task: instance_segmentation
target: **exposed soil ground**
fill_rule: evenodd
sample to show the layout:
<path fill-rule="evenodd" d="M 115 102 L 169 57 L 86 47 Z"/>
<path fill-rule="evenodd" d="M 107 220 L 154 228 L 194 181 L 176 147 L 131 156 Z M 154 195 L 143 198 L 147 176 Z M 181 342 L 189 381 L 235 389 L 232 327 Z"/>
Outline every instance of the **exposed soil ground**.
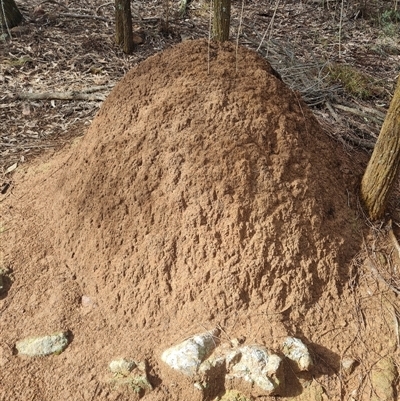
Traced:
<path fill-rule="evenodd" d="M 399 292 L 398 199 L 393 196 L 386 221 L 375 227 L 367 221 L 358 200 L 358 186 L 369 156 L 359 145 L 373 143 L 380 121 L 366 118 L 384 111 L 391 92 L 380 91 L 367 100 L 355 99 L 329 82 L 313 91 L 306 85 L 293 92 L 262 57 L 244 47 L 208 45 L 207 41 L 187 41 L 164 52 L 149 56 L 186 36 L 199 37 L 207 33 L 207 12 L 195 2 L 184 21 L 171 18 L 169 29 L 161 35 L 158 25 L 152 38 L 144 12 L 164 14 L 162 5 L 139 6 L 141 36 L 145 39 L 140 52 L 125 58 L 112 46 L 111 28 L 97 49 L 106 62 L 93 55 L 83 70 L 80 57 L 60 58 L 65 64 L 45 70 L 39 59 L 4 69 L 3 82 L 8 93 L 0 110 L 11 131 L 2 136 L 3 169 L 18 161 L 18 168 L 4 175 L 5 189 L 0 202 L 1 263 L 6 270 L 5 290 L 0 299 L 0 399 L 36 400 L 75 399 L 137 399 L 140 395 L 130 388 L 112 386 L 107 366 L 112 359 L 123 356 L 146 361 L 150 381 L 154 388 L 144 399 L 159 400 L 200 399 L 200 394 L 187 380 L 177 381 L 160 362 L 160 353 L 167 347 L 195 333 L 220 326 L 223 339 L 263 344 L 277 350 L 286 335 L 298 336 L 309 346 L 316 364 L 311 374 L 292 379 L 281 396 L 300 397 L 307 387 L 319 387 L 322 399 L 396 399 L 399 387 L 396 375 L 386 388 L 376 380 L 376 369 L 388 377 L 386 363 L 397 369 L 399 336 Z M 79 125 L 90 122 L 97 107 L 97 102 L 75 102 L 12 100 L 9 95 L 28 88 L 43 92 L 47 85 L 26 77 L 52 75 L 54 91 L 77 89 L 72 82 L 53 72 L 77 70 L 75 84 L 82 88 L 114 84 L 130 67 L 141 61 L 113 88 L 87 132 Z M 68 331 L 71 343 L 63 353 L 44 358 L 28 358 L 17 355 L 13 346 L 19 338 Z M 28 25 L 37 35 L 27 47 L 23 35 L 8 45 L 26 49 L 36 43 L 32 56 L 46 53 L 39 44 L 45 34 L 36 30 L 46 22 L 53 33 L 64 27 L 64 17 L 51 18 L 47 11 Z M 344 126 L 342 134 L 328 125 L 335 115 L 333 103 L 346 100 L 350 121 L 359 127 Z M 265 17 L 256 4 L 248 4 L 243 25 L 262 26 L 258 18 L 270 18 L 274 6 L 265 4 Z M 377 66 L 372 75 L 395 78 L 394 68 L 387 60 L 399 58 L 396 54 L 381 56 L 373 52 Z M 328 23 L 338 10 L 314 7 L 316 13 Z M 357 64 L 357 56 L 345 42 L 342 56 Z M 352 372 L 343 372 L 342 360 L 350 357 L 357 363 Z M 62 150 L 37 154 L 35 147 L 54 147 L 65 144 Z M 81 35 L 89 35 L 102 22 L 92 20 Z M 289 18 L 296 8 L 288 3 L 278 11 Z M 364 131 L 353 110 L 367 112 L 360 118 L 372 128 Z M 337 50 L 327 47 L 321 57 L 332 58 Z M 313 115 L 301 95 L 318 106 Z M 55 50 L 49 36 L 48 58 L 56 55 Z M 365 20 L 347 19 L 347 24 L 367 24 Z M 82 45 L 71 39 L 77 56 Z M 304 3 L 299 23 L 311 5 Z M 300 69 L 304 72 L 306 45 Z M 43 3 L 46 9 L 60 5 Z M 38 158 L 24 166 L 33 154 Z M 337 115 L 337 126 L 345 119 Z M 279 70 L 284 80 L 287 69 Z M 104 18 L 111 18 L 103 7 Z M 65 132 L 59 129 L 65 121 Z"/>

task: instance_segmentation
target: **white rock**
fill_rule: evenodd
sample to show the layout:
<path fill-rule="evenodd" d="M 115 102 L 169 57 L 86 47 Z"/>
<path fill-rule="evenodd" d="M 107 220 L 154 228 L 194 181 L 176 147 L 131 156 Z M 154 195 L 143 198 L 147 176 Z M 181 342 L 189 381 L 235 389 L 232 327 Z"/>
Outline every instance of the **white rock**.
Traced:
<path fill-rule="evenodd" d="M 196 389 L 200 391 L 203 391 L 204 389 L 203 385 L 201 383 L 197 382 L 196 382 L 193 384 L 195 388 Z"/>
<path fill-rule="evenodd" d="M 304 343 L 300 339 L 293 337 L 288 337 L 284 340 L 282 352 L 285 356 L 293 361 L 298 371 L 309 371 L 313 365 L 312 359 L 308 349 Z"/>
<path fill-rule="evenodd" d="M 226 360 L 227 368 L 229 368 L 238 362 L 240 361 L 241 355 L 240 351 L 237 348 L 226 353 Z"/>
<path fill-rule="evenodd" d="M 257 386 L 267 394 L 273 394 L 274 392 L 284 380 L 282 365 L 282 360 L 278 355 L 274 354 L 265 347 L 258 345 L 252 345 L 248 346 L 244 346 L 238 349 L 241 356 L 239 362 L 233 365 L 226 379 L 236 378 L 240 378 L 255 384 Z"/>
<path fill-rule="evenodd" d="M 16 343 L 16 347 L 19 353 L 20 354 L 30 356 L 44 356 L 61 353 L 67 347 L 68 343 L 68 339 L 65 333 L 57 333 L 48 336 L 28 338 L 20 341 Z"/>
<path fill-rule="evenodd" d="M 219 330 L 216 329 L 212 331 L 196 335 L 186 340 L 181 343 L 166 350 L 162 354 L 161 359 L 172 368 L 179 371 L 188 376 L 194 376 L 198 371 L 200 364 L 211 354 L 218 344 L 217 336 L 219 335 Z"/>
<path fill-rule="evenodd" d="M 341 362 L 343 372 L 346 374 L 351 374 L 355 367 L 357 363 L 357 362 L 354 358 L 348 357 L 344 357 Z"/>
<path fill-rule="evenodd" d="M 83 295 L 81 299 L 81 303 L 83 307 L 93 307 L 95 304 L 92 298 L 88 296 L 84 295 Z"/>
<path fill-rule="evenodd" d="M 131 360 L 127 360 L 123 358 L 119 358 L 121 359 L 117 359 L 110 362 L 109 367 L 110 371 L 113 373 L 125 375 L 129 374 L 136 366 L 135 362 Z"/>

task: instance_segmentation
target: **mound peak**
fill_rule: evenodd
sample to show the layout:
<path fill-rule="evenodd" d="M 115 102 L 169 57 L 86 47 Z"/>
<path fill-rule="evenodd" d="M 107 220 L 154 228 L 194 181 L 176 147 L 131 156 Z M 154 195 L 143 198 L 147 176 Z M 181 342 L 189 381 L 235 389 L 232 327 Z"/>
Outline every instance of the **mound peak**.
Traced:
<path fill-rule="evenodd" d="M 344 176 L 344 157 L 321 132 L 319 126 L 297 94 L 289 90 L 262 58 L 250 51 L 230 44 L 209 47 L 204 40 L 185 43 L 145 61 L 128 73 L 107 99 L 74 157 L 59 180 L 63 184 L 55 203 L 53 219 L 61 223 L 56 238 L 65 260 L 82 279 L 91 294 L 111 281 L 116 283 L 116 293 L 108 301 L 119 315 L 137 314 L 139 309 L 154 310 L 154 315 L 167 313 L 171 318 L 180 312 L 190 321 L 201 316 L 202 322 L 224 316 L 239 309 L 265 306 L 266 310 L 279 311 L 295 305 L 303 311 L 326 290 L 337 292 L 348 274 L 343 268 L 343 262 L 354 254 L 359 239 L 345 229 L 355 212 L 348 207 L 348 193 L 353 182 Z M 118 293 L 118 281 L 123 281 L 125 291 Z M 142 287 L 149 294 L 139 294 Z M 149 305 L 138 301 L 148 299 Z"/>

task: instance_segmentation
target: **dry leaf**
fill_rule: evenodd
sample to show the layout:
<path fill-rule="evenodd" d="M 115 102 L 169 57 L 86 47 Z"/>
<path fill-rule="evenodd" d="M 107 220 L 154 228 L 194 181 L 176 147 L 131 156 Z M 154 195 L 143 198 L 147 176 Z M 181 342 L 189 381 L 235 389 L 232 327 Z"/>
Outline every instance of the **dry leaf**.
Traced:
<path fill-rule="evenodd" d="M 19 163 L 14 163 L 14 164 L 7 168 L 5 174 L 9 173 L 13 171 L 17 168 L 18 164 Z"/>

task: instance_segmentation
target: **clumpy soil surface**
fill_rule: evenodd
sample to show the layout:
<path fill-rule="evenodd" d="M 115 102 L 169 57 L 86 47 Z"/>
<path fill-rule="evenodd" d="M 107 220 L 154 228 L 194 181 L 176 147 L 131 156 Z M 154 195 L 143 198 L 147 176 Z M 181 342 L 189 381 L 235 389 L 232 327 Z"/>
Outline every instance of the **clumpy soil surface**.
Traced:
<path fill-rule="evenodd" d="M 200 394 L 187 380 L 177 381 L 175 376 L 168 377 L 159 357 L 163 350 L 193 334 L 220 327 L 222 341 L 237 339 L 246 344 L 262 344 L 277 351 L 285 336 L 298 336 L 310 347 L 316 367 L 304 380 L 321 386 L 323 399 L 370 399 L 378 393 L 370 374 L 376 364 L 387 356 L 397 359 L 398 318 L 395 280 L 398 264 L 395 249 L 386 242 L 385 232 L 367 227 L 358 198 L 358 186 L 367 161 L 364 154 L 344 152 L 343 147 L 325 135 L 299 95 L 288 89 L 268 63 L 252 51 L 231 44 L 217 45 L 201 41 L 188 41 L 145 60 L 127 74 L 107 98 L 85 136 L 78 139 L 58 153 L 50 154 L 14 175 L 15 187 L 1 198 L 1 258 L 7 271 L 6 290 L 0 297 L 0 400 L 123 400 L 127 399 L 172 400 L 200 399 Z M 154 390 L 143 396 L 127 386 L 117 387 L 110 383 L 109 362 L 119 356 L 144 361 Z M 21 338 L 67 331 L 71 342 L 63 354 L 31 359 L 16 354 L 14 344 Z M 285 397 L 301 396 L 300 382 L 292 382 L 281 395 Z M 342 373 L 342 358 L 354 358 L 356 366 L 352 372 Z M 396 394 L 397 381 L 392 383 L 392 394 Z"/>

